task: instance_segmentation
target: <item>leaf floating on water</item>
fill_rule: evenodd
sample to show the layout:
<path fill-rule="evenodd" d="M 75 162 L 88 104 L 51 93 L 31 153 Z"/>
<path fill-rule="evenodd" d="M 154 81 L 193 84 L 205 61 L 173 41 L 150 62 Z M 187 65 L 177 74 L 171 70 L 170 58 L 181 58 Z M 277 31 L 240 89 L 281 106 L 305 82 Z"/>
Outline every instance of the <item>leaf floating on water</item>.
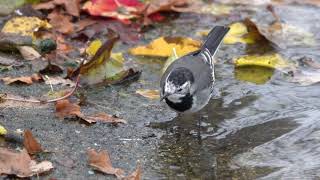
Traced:
<path fill-rule="evenodd" d="M 23 142 L 24 146 L 30 155 L 31 154 L 35 154 L 43 151 L 43 149 L 42 149 L 40 144 L 38 142 L 33 136 L 31 131 L 29 130 L 25 130 L 24 133 L 24 140 Z"/>
<path fill-rule="evenodd" d="M 146 97 L 150 99 L 158 99 L 160 98 L 159 94 L 159 90 L 142 89 L 138 89 L 136 92 L 136 93 L 141 95 L 142 96 Z"/>
<path fill-rule="evenodd" d="M 172 53 L 172 49 L 175 48 L 178 56 L 180 57 L 191 52 L 195 51 L 199 49 L 201 45 L 201 42 L 190 38 L 178 37 L 161 37 L 159 38 L 154 40 L 149 44 L 145 46 L 140 46 L 130 49 L 129 52 L 134 55 L 155 56 L 163 57 L 167 57 L 171 56 Z"/>
<path fill-rule="evenodd" d="M 8 149 L 2 148 L 0 148 L 0 174 L 15 175 L 22 178 L 25 177 L 29 177 L 50 171 L 53 167 L 52 163 L 48 161 L 43 161 L 39 163 L 35 162 L 37 161 L 32 160 L 28 153 L 25 149 L 20 152 L 16 152 Z"/>
<path fill-rule="evenodd" d="M 34 38 L 35 38 L 34 32 L 38 31 L 41 27 L 42 28 L 48 29 L 52 27 L 48 22 L 40 19 L 36 17 L 15 17 L 6 22 L 6 23 L 2 29 L 1 32 L 4 33 L 8 33 L 20 35 L 25 36 L 30 36 Z"/>
<path fill-rule="evenodd" d="M 7 134 L 7 130 L 1 125 L 0 126 L 0 136 L 6 135 Z"/>
<path fill-rule="evenodd" d="M 246 66 L 244 67 L 237 67 L 234 72 L 235 74 L 235 78 L 242 81 L 245 81 L 257 84 L 259 85 L 264 84 L 270 80 L 274 73 L 274 69 L 265 67 L 251 66 Z"/>
<path fill-rule="evenodd" d="M 112 165 L 110 157 L 107 151 L 106 150 L 98 152 L 97 153 L 94 149 L 90 149 L 87 151 L 88 157 L 88 164 L 96 170 L 107 174 L 114 175 L 119 179 L 124 177 L 124 172 L 122 169 L 118 168 L 114 168 Z"/>
<path fill-rule="evenodd" d="M 268 55 L 250 55 L 244 56 L 237 58 L 234 62 L 236 67 L 249 66 L 258 66 L 276 69 L 282 69 L 287 67 L 291 67 L 291 63 L 290 65 L 289 62 L 281 57 L 281 55 L 277 54 L 272 54 Z"/>
<path fill-rule="evenodd" d="M 249 44 L 253 44 L 258 42 L 258 41 L 263 39 L 263 35 L 262 37 L 254 25 L 248 21 L 243 21 L 245 22 L 237 22 L 230 25 L 230 29 L 229 31 L 223 40 L 223 43 L 226 44 L 234 44 L 238 43 Z M 210 31 L 201 31 L 197 33 L 202 36 L 207 36 L 209 32 Z"/>

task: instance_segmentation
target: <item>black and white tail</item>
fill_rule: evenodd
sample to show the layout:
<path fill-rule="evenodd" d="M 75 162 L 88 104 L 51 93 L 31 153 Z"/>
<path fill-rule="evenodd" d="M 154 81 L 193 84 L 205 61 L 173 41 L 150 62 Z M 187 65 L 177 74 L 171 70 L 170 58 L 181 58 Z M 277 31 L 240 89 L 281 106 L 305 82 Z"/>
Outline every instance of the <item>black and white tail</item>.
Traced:
<path fill-rule="evenodd" d="M 206 53 L 209 51 L 210 55 L 213 56 L 214 56 L 225 35 L 226 35 L 230 28 L 228 27 L 221 26 L 217 26 L 213 28 L 208 35 L 206 40 L 202 46 L 201 48 L 201 52 Z"/>

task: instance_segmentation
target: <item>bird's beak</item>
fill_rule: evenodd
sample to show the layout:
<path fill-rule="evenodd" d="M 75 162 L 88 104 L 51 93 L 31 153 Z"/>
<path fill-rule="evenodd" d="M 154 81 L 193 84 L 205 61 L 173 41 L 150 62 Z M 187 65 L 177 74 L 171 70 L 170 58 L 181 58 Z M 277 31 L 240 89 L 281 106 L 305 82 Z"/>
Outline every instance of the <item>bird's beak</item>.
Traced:
<path fill-rule="evenodd" d="M 160 97 L 160 103 L 162 101 L 170 95 L 169 93 L 166 93 Z"/>

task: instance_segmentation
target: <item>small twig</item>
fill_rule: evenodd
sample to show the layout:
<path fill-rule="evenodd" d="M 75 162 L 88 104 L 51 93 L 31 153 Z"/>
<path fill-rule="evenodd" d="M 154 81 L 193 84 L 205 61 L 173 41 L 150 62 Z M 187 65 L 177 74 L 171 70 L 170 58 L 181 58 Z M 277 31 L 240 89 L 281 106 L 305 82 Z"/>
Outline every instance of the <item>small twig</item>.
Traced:
<path fill-rule="evenodd" d="M 48 80 L 51 90 L 52 93 L 54 90 L 50 79 L 47 75 L 43 76 L 47 79 L 48 79 Z"/>
<path fill-rule="evenodd" d="M 53 99 L 47 100 L 38 100 L 22 99 L 6 97 L 0 97 L 0 99 L 7 100 L 22 102 L 31 103 L 40 103 L 44 104 L 47 103 L 51 103 L 59 101 L 65 99 L 69 97 L 75 92 L 79 85 L 80 81 L 80 75 L 81 77 L 80 71 L 77 77 L 76 82 L 76 83 L 73 89 L 67 94 L 61 97 Z M 84 61 L 81 61 L 80 66 L 81 67 L 83 65 Z"/>

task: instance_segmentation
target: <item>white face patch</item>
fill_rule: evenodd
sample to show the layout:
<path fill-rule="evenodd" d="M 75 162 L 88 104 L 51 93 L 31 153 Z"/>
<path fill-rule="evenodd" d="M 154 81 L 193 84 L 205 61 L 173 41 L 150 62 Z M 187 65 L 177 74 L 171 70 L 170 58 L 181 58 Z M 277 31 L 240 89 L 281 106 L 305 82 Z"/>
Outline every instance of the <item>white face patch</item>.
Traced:
<path fill-rule="evenodd" d="M 185 82 L 182 86 L 178 86 L 174 85 L 171 81 L 167 81 L 165 84 L 165 90 L 164 88 L 165 93 L 171 94 L 168 97 L 169 100 L 173 102 L 177 103 L 181 102 L 181 98 L 185 96 L 189 91 L 190 87 L 190 83 L 189 81 Z"/>
<path fill-rule="evenodd" d="M 176 87 L 171 81 L 167 81 L 166 80 L 165 85 L 164 91 L 167 93 L 171 94 L 175 93 L 176 89 Z"/>

